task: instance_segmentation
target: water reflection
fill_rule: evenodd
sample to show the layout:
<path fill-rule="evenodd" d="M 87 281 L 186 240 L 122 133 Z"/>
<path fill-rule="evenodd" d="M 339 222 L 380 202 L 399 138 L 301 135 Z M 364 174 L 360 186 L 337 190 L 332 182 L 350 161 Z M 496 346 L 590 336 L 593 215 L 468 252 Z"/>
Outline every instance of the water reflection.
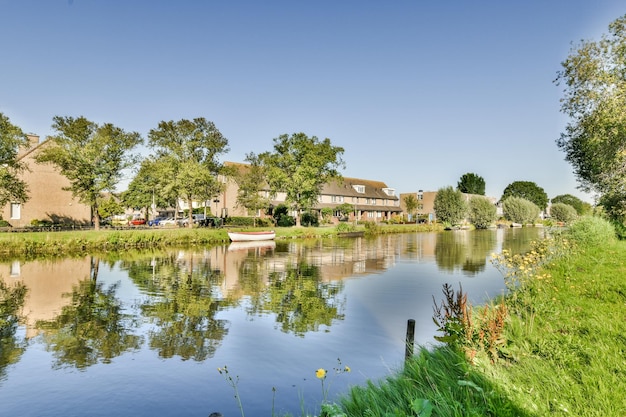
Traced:
<path fill-rule="evenodd" d="M 34 415 L 44 415 L 52 403 L 58 415 L 124 415 L 133 409 L 133 415 L 179 415 L 184 407 L 187 415 L 207 415 L 216 409 L 230 416 L 238 413 L 228 386 L 207 376 L 225 364 L 242 373 L 241 391 L 247 404 L 269 408 L 272 387 L 277 387 L 284 412 L 298 414 L 301 396 L 287 393 L 302 388 L 308 401 L 319 402 L 319 383 L 309 373 L 341 357 L 354 371 L 332 387 L 335 391 L 388 373 L 389 366 L 385 361 L 403 358 L 406 319 L 416 318 L 418 343 L 430 343 L 435 330 L 432 321 L 432 295 L 439 296 L 443 282 L 455 285 L 466 276 L 462 287 L 481 300 L 504 289 L 501 275 L 487 263 L 491 253 L 506 248 L 516 252 L 527 250 L 529 241 L 542 235 L 539 229 L 388 235 L 368 238 L 268 242 L 100 255 L 54 260 L 0 260 L 0 378 L 3 394 L 12 400 L 2 407 L 10 415 L 22 415 L 26 408 Z M 62 392 L 50 388 L 59 385 L 74 384 Z M 89 395 L 90 401 L 79 401 Z"/>
<path fill-rule="evenodd" d="M 122 304 L 116 297 L 116 285 L 112 285 L 107 288 L 101 283 L 97 282 L 97 259 L 91 269 L 94 273 L 92 277 L 79 282 L 68 295 L 71 300 L 70 304 L 63 307 L 60 313 L 52 320 L 41 320 L 36 323 L 36 328 L 42 331 L 43 337 L 48 350 L 52 351 L 56 360 L 55 366 L 72 366 L 82 369 L 100 362 L 110 363 L 112 359 L 127 351 L 139 349 L 143 338 L 132 333 L 134 328 L 132 315 L 122 313 Z"/>
<path fill-rule="evenodd" d="M 201 361 L 212 356 L 227 332 L 226 323 L 222 320 L 216 320 L 214 316 L 219 309 L 230 303 L 220 300 L 214 288 L 221 280 L 221 273 L 213 268 L 209 258 L 193 252 L 181 252 L 177 254 L 171 253 L 166 256 L 152 257 L 148 263 L 144 261 L 122 262 L 121 269 L 128 271 L 128 276 L 136 286 L 147 294 L 153 295 L 140 304 L 141 313 L 153 327 L 148 331 L 149 347 L 157 351 L 160 357 L 167 358 L 178 356 L 185 360 L 190 359 Z"/>
<path fill-rule="evenodd" d="M 457 269 L 461 270 L 467 275 L 471 276 L 483 271 L 487 263 L 487 257 L 496 250 L 497 243 L 496 232 L 489 230 L 477 230 L 470 233 L 463 231 L 453 231 L 438 234 L 435 250 L 437 266 L 442 270 L 451 272 Z"/>
<path fill-rule="evenodd" d="M 10 365 L 19 361 L 26 348 L 27 344 L 24 340 L 20 340 L 17 335 L 18 322 L 26 294 L 27 290 L 26 286 L 20 283 L 11 286 L 0 280 L 0 381 L 4 380 L 6 375 L 6 368 Z"/>

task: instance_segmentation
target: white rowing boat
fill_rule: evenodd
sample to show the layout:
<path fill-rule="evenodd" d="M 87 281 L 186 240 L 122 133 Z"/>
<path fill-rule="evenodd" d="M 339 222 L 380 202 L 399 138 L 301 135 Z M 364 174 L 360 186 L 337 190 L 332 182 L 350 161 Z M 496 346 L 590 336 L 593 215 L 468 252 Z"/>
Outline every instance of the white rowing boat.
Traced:
<path fill-rule="evenodd" d="M 259 231 L 257 232 L 228 232 L 229 237 L 231 241 L 236 242 L 258 241 L 269 240 L 273 240 L 275 237 L 275 231 Z"/>

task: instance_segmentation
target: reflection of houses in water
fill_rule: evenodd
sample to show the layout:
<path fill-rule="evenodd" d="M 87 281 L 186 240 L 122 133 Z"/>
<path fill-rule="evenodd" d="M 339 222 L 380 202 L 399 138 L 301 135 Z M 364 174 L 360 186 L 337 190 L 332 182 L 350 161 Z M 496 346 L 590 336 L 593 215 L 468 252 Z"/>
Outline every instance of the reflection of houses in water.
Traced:
<path fill-rule="evenodd" d="M 28 289 L 22 310 L 22 315 L 26 317 L 27 337 L 33 337 L 35 322 L 42 320 L 51 320 L 72 300 L 66 295 L 71 293 L 74 287 L 81 281 L 90 277 L 91 269 L 91 256 L 80 258 L 72 258 L 56 260 L 13 261 L 9 263 L 0 263 L 0 278 L 9 285 L 19 282 L 23 283 Z"/>
<path fill-rule="evenodd" d="M 397 254 L 396 241 L 391 238 L 382 238 L 368 240 L 360 238 L 351 240 L 303 242 L 272 241 L 268 242 L 254 242 L 244 245 L 217 246 L 201 252 L 181 251 L 175 255 L 183 270 L 187 270 L 209 263 L 212 269 L 218 272 L 222 279 L 219 290 L 224 294 L 235 294 L 240 291 L 240 280 L 247 276 L 255 276 L 261 285 L 266 286 L 272 273 L 284 273 L 294 265 L 303 264 L 317 267 L 320 272 L 319 276 L 323 282 L 337 281 L 356 276 L 376 273 L 388 269 L 396 262 Z"/>

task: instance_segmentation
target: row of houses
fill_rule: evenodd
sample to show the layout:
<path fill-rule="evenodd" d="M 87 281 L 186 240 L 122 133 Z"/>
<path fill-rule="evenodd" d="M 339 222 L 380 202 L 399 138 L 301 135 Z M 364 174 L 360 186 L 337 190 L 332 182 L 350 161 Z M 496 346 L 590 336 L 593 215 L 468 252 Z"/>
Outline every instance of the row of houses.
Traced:
<path fill-rule="evenodd" d="M 50 142 L 40 141 L 38 136 L 28 135 L 28 146 L 19 150 L 18 157 L 28 168 L 20 176 L 28 184 L 30 199 L 25 203 L 11 202 L 2 210 L 2 218 L 15 227 L 29 226 L 34 220 L 79 225 L 88 225 L 92 223 L 93 214 L 90 207 L 77 200 L 67 189 L 71 183 L 51 164 L 36 164 L 34 156 Z M 418 213 L 428 220 L 434 220 L 434 199 L 437 192 L 423 192 L 398 194 L 396 190 L 382 181 L 344 177 L 340 180 L 334 180 L 324 185 L 315 209 L 319 211 L 326 208 L 334 209 L 332 221 L 339 222 L 341 214 L 335 208 L 346 203 L 353 206 L 354 210 L 346 220 L 369 221 L 379 222 L 388 220 L 395 216 L 407 214 L 404 199 L 410 194 L 416 196 L 418 203 Z M 237 203 L 238 187 L 234 178 L 223 177 L 224 191 L 210 201 L 194 203 L 194 208 L 206 206 L 213 215 L 224 217 L 231 216 L 252 216 L 256 213 L 249 213 Z M 271 202 L 271 208 L 285 202 L 285 195 L 280 193 Z M 239 170 L 245 169 L 247 165 L 234 162 L 224 163 Z M 185 202 L 180 201 L 178 217 L 188 209 Z M 148 215 L 152 217 L 168 210 L 155 208 Z M 271 214 L 260 210 L 255 216 L 262 217 Z M 263 190 L 267 197 L 270 190 Z M 169 209 L 171 213 L 176 209 Z"/>

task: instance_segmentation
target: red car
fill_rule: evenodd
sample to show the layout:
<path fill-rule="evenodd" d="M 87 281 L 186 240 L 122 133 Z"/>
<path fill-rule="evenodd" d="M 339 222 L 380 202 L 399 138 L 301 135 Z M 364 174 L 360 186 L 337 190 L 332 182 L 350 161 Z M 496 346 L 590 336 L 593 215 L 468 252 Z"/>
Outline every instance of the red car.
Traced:
<path fill-rule="evenodd" d="M 141 218 L 136 218 L 134 219 L 133 219 L 129 222 L 133 225 L 142 225 L 146 224 L 146 220 Z"/>

